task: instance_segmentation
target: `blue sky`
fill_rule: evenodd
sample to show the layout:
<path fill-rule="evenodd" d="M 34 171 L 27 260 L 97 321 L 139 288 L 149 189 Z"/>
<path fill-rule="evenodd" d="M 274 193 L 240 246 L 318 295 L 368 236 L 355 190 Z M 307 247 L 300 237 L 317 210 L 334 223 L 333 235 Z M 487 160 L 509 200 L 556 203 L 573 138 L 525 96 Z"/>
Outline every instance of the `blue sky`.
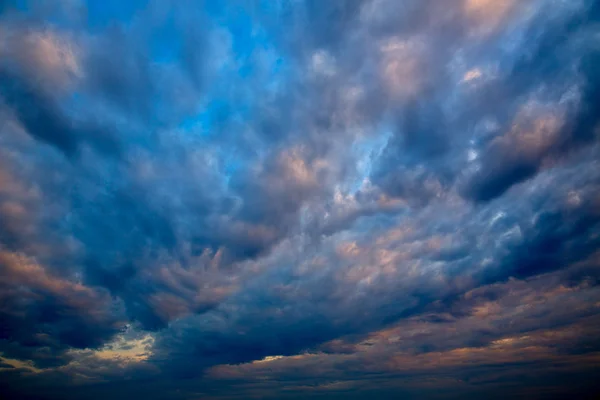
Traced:
<path fill-rule="evenodd" d="M 600 72 L 600 6 L 592 0 L 437 0 L 55 1 L 0 0 L 0 390 L 8 399 L 91 399 L 143 397 L 149 399 L 419 399 L 590 398 L 597 389 L 600 342 L 600 167 Z"/>

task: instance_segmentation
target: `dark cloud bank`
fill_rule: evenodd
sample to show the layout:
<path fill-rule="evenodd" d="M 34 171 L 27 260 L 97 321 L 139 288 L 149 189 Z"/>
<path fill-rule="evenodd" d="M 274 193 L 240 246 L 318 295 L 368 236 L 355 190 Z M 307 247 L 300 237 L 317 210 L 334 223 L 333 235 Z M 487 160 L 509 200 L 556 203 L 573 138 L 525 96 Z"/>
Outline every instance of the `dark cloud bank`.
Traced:
<path fill-rule="evenodd" d="M 593 0 L 546 0 L 148 1 L 8 1 L 0 1 L 0 397 L 8 399 L 92 399 L 140 397 L 150 399 L 293 399 L 592 398 L 599 392 L 600 318 L 600 6 Z"/>

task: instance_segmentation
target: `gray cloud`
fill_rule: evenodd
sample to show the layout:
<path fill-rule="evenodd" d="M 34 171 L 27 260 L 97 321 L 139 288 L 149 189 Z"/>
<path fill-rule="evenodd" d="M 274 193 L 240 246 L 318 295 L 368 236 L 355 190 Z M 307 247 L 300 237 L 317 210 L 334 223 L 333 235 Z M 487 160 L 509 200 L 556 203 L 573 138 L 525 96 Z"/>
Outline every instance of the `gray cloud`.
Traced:
<path fill-rule="evenodd" d="M 560 386 L 555 393 L 568 393 L 571 381 L 588 388 L 597 349 L 597 249 L 599 244 L 598 77 L 595 69 L 598 8 L 595 2 L 454 0 L 448 2 L 371 0 L 343 2 L 202 3 L 136 2 L 129 5 L 62 2 L 51 9 L 35 2 L 2 3 L 0 18 L 0 353 L 0 377 L 5 393 L 23 398 L 78 398 L 95 391 L 100 396 L 126 396 L 142 387 L 149 398 L 234 397 L 372 396 L 437 398 L 432 389 L 448 388 L 448 397 L 476 397 L 486 392 L 525 397 L 525 388 Z M 528 365 L 544 370 L 538 377 L 528 372 Z"/>

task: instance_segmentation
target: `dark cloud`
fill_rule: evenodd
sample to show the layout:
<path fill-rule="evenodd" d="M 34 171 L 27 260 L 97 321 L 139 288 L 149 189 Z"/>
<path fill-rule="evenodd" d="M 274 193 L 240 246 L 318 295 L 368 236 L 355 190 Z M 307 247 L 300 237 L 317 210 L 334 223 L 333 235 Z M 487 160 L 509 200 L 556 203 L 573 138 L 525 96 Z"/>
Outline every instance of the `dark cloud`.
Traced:
<path fill-rule="evenodd" d="M 38 399 L 146 396 L 150 398 L 415 398 L 446 398 L 583 396 L 594 387 L 598 347 L 598 266 L 600 186 L 598 158 L 597 2 L 454 0 L 446 2 L 362 0 L 342 2 L 130 2 L 60 2 L 52 6 L 26 1 L 0 3 L 0 388 L 8 398 Z"/>
<path fill-rule="evenodd" d="M 0 83 L 3 100 L 10 105 L 11 109 L 27 131 L 35 138 L 56 147 L 70 157 L 74 156 L 81 144 L 87 142 L 103 152 L 118 153 L 118 145 L 115 139 L 110 137 L 111 133 L 105 131 L 100 127 L 87 124 L 78 124 L 68 119 L 58 105 L 57 100 L 46 94 L 41 93 L 26 80 L 8 71 L 1 71 L 0 76 Z"/>
<path fill-rule="evenodd" d="M 597 103 L 593 94 L 597 89 L 597 74 L 589 66 L 591 60 L 598 56 L 596 51 L 588 38 L 590 24 L 598 18 L 591 5 L 587 5 L 585 12 L 572 14 L 562 20 L 551 19 L 554 12 L 549 10 L 541 13 L 537 20 L 532 25 L 526 35 L 537 38 L 532 47 L 519 56 L 501 85 L 508 87 L 508 95 L 516 97 L 533 88 L 557 86 L 555 96 L 562 96 L 557 102 L 566 104 L 567 110 L 555 133 L 546 133 L 546 144 L 541 136 L 536 143 L 529 143 L 530 149 L 522 149 L 527 144 L 512 140 L 492 141 L 487 147 L 484 154 L 485 160 L 480 170 L 475 173 L 465 190 L 466 196 L 476 201 L 488 201 L 501 195 L 513 185 L 524 181 L 535 175 L 544 165 L 549 158 L 559 157 L 563 154 L 572 151 L 573 147 L 588 144 L 595 139 L 598 122 L 596 109 Z M 544 126 L 524 126 L 518 116 L 513 126 L 505 128 L 518 135 L 539 133 L 543 137 Z M 576 94 L 568 91 L 577 90 L 578 101 L 577 110 L 573 110 L 572 101 L 565 96 Z M 574 85 L 573 74 L 579 74 L 578 88 L 564 85 Z"/>

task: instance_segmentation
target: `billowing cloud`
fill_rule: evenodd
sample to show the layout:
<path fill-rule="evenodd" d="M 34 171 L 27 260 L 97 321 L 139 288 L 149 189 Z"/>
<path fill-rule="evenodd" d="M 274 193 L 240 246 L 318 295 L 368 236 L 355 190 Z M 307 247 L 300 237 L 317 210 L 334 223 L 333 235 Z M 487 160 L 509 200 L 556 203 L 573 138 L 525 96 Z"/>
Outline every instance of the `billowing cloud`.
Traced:
<path fill-rule="evenodd" d="M 0 1 L 0 390 L 10 398 L 54 399 L 144 396 L 150 399 L 231 398 L 430 398 L 583 397 L 597 388 L 599 302 L 600 188 L 598 3 L 590 0 L 311 1 L 266 2 L 60 1 L 51 7 L 36 1 Z"/>

